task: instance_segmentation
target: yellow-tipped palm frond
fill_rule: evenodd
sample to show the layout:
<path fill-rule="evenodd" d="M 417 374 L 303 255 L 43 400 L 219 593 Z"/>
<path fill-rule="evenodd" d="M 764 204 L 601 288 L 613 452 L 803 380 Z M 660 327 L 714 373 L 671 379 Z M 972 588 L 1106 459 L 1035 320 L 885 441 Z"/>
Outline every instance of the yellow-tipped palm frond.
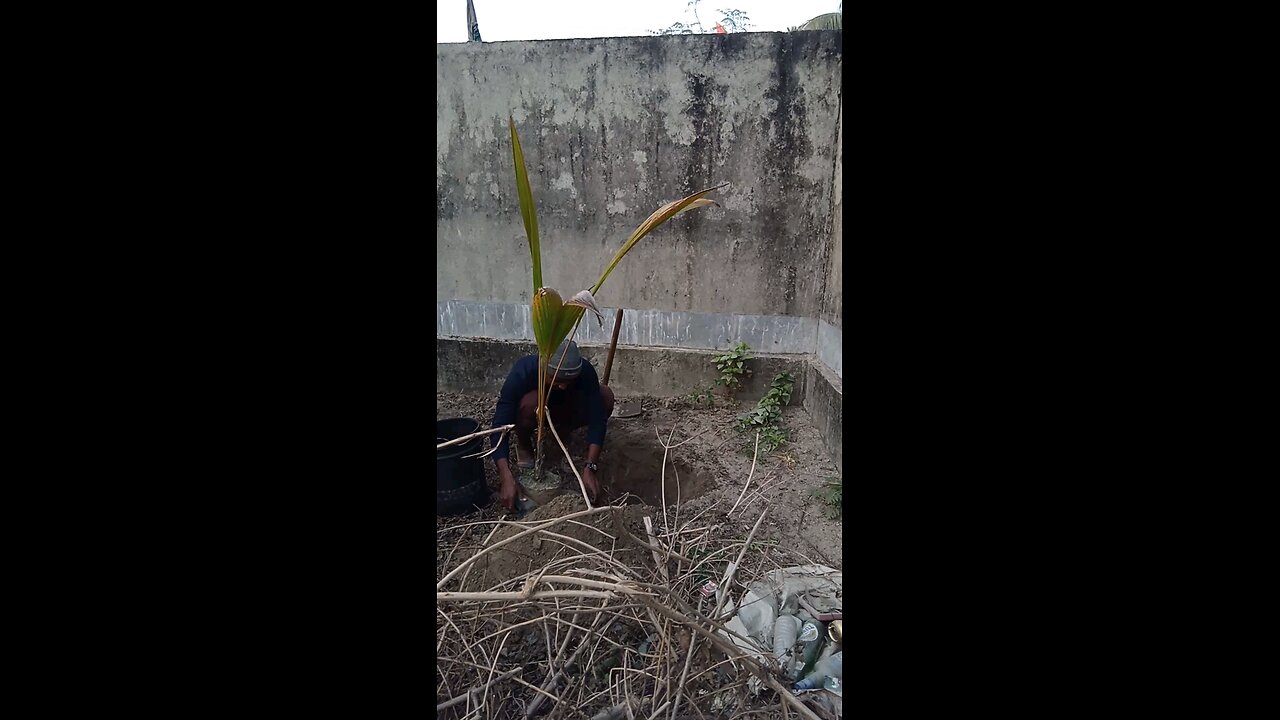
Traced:
<path fill-rule="evenodd" d="M 548 377 L 548 363 L 561 342 L 572 332 L 586 310 L 591 310 L 602 328 L 603 319 L 594 296 L 620 261 L 641 239 L 663 223 L 685 210 L 716 205 L 713 201 L 702 197 L 728 183 L 703 190 L 663 206 L 648 217 L 630 236 L 608 265 L 593 287 L 578 292 L 566 303 L 555 289 L 542 287 L 542 269 L 536 211 L 523 154 L 513 117 L 508 117 L 521 215 L 531 254 L 534 293 L 531 305 L 533 328 L 539 356 L 536 457 L 535 468 L 540 478 L 543 458 L 542 433 Z"/>
<path fill-rule="evenodd" d="M 535 207 L 524 158 L 513 118 L 509 115 L 509 122 L 521 215 L 530 249 L 533 273 L 534 291 L 532 306 L 533 330 L 540 357 L 548 360 L 557 347 L 569 334 L 588 308 L 593 312 L 602 327 L 603 319 L 594 296 L 608 276 L 641 239 L 668 220 L 686 210 L 715 205 L 714 201 L 704 198 L 707 194 L 726 185 L 726 183 L 699 191 L 679 200 L 668 203 L 651 214 L 629 237 L 607 266 L 598 280 L 590 289 L 579 291 L 567 303 L 555 289 L 542 287 L 542 273 L 539 238 Z"/>
<path fill-rule="evenodd" d="M 663 206 L 650 215 L 631 235 L 615 255 L 591 290 L 593 294 L 598 292 L 603 283 L 621 260 L 641 239 L 663 223 L 685 210 L 716 205 L 714 201 L 702 197 L 729 184 L 723 183 L 716 186 L 702 190 Z"/>

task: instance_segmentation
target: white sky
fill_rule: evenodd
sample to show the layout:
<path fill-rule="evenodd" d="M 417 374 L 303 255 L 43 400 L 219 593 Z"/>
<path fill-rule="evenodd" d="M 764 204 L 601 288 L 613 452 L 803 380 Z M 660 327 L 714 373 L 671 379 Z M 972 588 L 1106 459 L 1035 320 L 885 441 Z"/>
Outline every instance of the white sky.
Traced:
<path fill-rule="evenodd" d="M 662 29 L 676 22 L 692 23 L 693 17 L 685 0 L 641 0 L 637 2 L 611 0 L 473 0 L 481 36 L 484 42 L 547 39 L 648 36 L 650 30 Z M 752 24 L 750 31 L 782 31 L 822 14 L 840 11 L 840 0 L 703 0 L 697 8 L 704 27 L 710 30 L 722 15 L 716 11 L 721 8 L 742 10 L 748 15 Z M 439 0 L 437 4 L 438 31 L 437 43 L 466 42 L 466 0 Z"/>

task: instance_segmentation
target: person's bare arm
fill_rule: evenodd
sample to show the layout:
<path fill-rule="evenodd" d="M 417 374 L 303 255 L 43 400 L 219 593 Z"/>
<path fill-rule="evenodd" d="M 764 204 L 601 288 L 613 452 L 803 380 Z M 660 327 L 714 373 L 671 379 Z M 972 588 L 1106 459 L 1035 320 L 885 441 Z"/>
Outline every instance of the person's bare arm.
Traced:
<path fill-rule="evenodd" d="M 518 493 L 516 483 L 511 470 L 508 459 L 506 457 L 497 459 L 496 464 L 500 480 L 499 497 L 500 502 L 509 510 L 514 509 L 515 500 Z"/>
<path fill-rule="evenodd" d="M 510 371 L 500 393 L 491 427 L 497 427 L 516 423 L 520 399 L 526 390 L 533 370 L 525 360 L 521 359 Z M 502 504 L 513 510 L 517 493 L 516 484 L 508 460 L 509 449 L 513 432 L 504 434 L 496 440 L 497 444 L 493 457 L 500 479 L 499 496 Z"/>
<path fill-rule="evenodd" d="M 599 495 L 600 486 L 598 477 L 595 472 L 584 466 L 582 473 L 583 483 L 586 487 L 588 495 L 593 502 Z M 587 456 L 587 463 L 592 464 L 597 463 L 602 447 L 600 444 L 594 444 L 589 445 Z"/>
<path fill-rule="evenodd" d="M 588 428 L 587 439 L 589 444 L 586 462 L 594 464 L 598 461 L 607 432 L 607 417 L 604 411 L 603 398 L 599 381 L 594 369 L 590 364 L 586 364 L 583 373 L 583 381 L 586 394 L 586 403 L 588 415 Z M 599 492 L 599 483 L 596 473 L 586 469 L 583 474 L 583 480 L 589 495 L 593 501 Z"/>

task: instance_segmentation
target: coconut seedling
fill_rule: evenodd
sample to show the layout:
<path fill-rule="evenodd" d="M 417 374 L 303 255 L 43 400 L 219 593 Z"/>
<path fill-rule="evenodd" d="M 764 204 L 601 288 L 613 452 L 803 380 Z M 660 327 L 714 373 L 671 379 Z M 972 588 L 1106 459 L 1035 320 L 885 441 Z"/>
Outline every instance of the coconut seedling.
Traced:
<path fill-rule="evenodd" d="M 594 298 L 609 275 L 641 239 L 668 220 L 685 210 L 717 205 L 704 196 L 726 185 L 726 183 L 702 190 L 667 204 L 655 211 L 633 231 L 591 287 L 577 292 L 566 302 L 556 289 L 543 286 L 540 242 L 535 207 L 522 150 L 513 118 L 508 116 L 520 210 L 531 255 L 533 291 L 531 307 L 533 329 L 538 352 L 538 395 L 535 461 L 535 476 L 541 480 L 543 473 L 543 422 L 553 422 L 546 414 L 548 371 L 553 383 L 560 368 L 548 368 L 549 361 L 561 342 L 574 333 L 585 312 L 590 309 L 602 328 L 603 317 Z M 590 508 L 591 503 L 583 486 L 583 494 Z"/>

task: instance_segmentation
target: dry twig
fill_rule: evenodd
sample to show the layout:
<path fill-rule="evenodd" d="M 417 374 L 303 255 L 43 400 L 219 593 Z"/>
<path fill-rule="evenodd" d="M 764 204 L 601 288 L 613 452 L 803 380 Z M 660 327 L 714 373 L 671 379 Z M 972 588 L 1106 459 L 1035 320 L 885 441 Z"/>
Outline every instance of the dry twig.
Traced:
<path fill-rule="evenodd" d="M 660 518 L 661 529 L 646 515 L 644 538 L 628 529 L 623 507 L 599 506 L 541 522 L 498 519 L 461 526 L 468 536 L 477 524 L 493 526 L 478 547 L 465 536 L 440 542 L 437 593 L 437 714 L 450 720 L 542 716 L 545 720 L 607 718 L 611 720 L 780 716 L 818 718 L 767 660 L 768 650 L 751 651 L 758 644 L 727 629 L 724 623 L 738 608 L 727 608 L 730 597 L 771 569 L 808 562 L 796 549 L 756 541 L 766 510 L 748 531 L 724 512 L 728 503 L 713 502 L 687 518 L 678 512 Z M 731 510 L 743 514 L 771 483 L 754 483 L 754 468 Z M 523 567 L 520 559 L 532 538 L 544 539 L 543 551 Z M 697 589 L 706 579 L 720 580 L 718 595 L 708 601 Z M 492 578 L 468 585 L 469 573 L 479 564 Z M 611 533 L 598 528 L 593 513 L 611 513 Z M 663 482 L 675 428 L 660 439 L 665 448 Z M 756 695 L 757 684 L 753 677 L 769 689 Z M 494 543 L 499 528 L 510 535 Z M 765 552 L 748 552 L 763 545 Z"/>

